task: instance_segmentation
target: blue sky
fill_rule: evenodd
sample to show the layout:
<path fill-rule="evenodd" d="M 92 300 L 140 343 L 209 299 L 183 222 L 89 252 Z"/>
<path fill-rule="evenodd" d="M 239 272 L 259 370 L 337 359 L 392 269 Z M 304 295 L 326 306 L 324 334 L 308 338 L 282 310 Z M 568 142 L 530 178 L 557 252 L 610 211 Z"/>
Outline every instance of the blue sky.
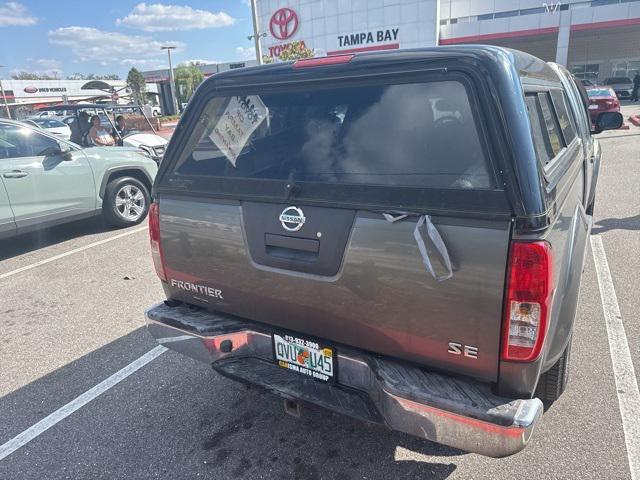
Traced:
<path fill-rule="evenodd" d="M 174 65 L 188 60 L 215 61 L 232 61 L 255 57 L 251 42 L 246 37 L 252 33 L 251 11 L 247 0 L 223 0 L 160 2 L 146 2 L 122 0 L 105 1 L 87 0 L 28 0 L 10 1 L 0 0 L 0 64 L 7 67 L 0 69 L 0 77 L 7 78 L 15 71 L 47 73 L 59 72 L 58 76 L 63 78 L 76 72 L 102 74 L 115 73 L 124 78 L 131 66 L 146 70 L 166 67 L 167 54 L 159 49 L 160 45 L 175 44 L 178 48 L 174 52 Z"/>

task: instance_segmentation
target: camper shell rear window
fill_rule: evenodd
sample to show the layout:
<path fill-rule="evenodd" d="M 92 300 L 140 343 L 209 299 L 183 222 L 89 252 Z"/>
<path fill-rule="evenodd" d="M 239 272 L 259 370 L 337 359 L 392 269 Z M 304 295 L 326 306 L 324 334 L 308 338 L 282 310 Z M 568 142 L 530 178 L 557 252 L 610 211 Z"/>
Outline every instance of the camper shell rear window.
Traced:
<path fill-rule="evenodd" d="M 157 191 L 167 193 L 189 192 L 224 198 L 276 201 L 297 199 L 315 203 L 367 208 L 371 206 L 437 211 L 494 212 L 502 214 L 511 211 L 503 190 L 497 181 L 491 153 L 486 106 L 468 75 L 453 72 L 431 73 L 380 77 L 376 76 L 313 81 L 296 84 L 226 85 L 220 89 L 214 81 L 209 89 L 201 88 L 181 124 L 185 128 L 161 173 Z"/>
<path fill-rule="evenodd" d="M 455 81 L 383 85 L 220 97 L 209 100 L 190 146 L 179 159 L 174 168 L 176 175 L 213 176 L 240 179 L 288 180 L 337 184 L 484 189 L 491 188 L 491 178 L 468 95 L 463 84 Z"/>

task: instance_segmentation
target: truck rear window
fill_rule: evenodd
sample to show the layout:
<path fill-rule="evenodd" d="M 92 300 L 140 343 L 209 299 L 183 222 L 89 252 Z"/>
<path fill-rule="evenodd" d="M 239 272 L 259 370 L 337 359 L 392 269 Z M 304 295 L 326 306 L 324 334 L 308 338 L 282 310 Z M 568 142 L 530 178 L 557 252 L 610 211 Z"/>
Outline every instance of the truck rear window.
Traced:
<path fill-rule="evenodd" d="M 242 179 L 286 180 L 292 178 L 297 182 L 445 188 L 484 189 L 491 187 L 490 175 L 466 88 L 459 81 L 440 81 L 436 82 L 296 90 L 279 93 L 251 94 L 226 97 L 215 97 L 208 102 L 186 147 L 173 167 L 173 175 L 208 176 Z"/>

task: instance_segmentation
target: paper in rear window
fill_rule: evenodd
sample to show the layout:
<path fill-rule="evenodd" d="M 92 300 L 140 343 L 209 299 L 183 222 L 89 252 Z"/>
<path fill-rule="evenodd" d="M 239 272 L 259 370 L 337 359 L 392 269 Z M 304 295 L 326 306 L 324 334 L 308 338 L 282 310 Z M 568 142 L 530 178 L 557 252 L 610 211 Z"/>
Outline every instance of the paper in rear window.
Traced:
<path fill-rule="evenodd" d="M 227 105 L 224 111 L 208 136 L 234 167 L 237 159 L 252 133 L 267 117 L 267 110 L 259 96 L 251 95 L 253 96 L 238 96 L 230 97 Z"/>

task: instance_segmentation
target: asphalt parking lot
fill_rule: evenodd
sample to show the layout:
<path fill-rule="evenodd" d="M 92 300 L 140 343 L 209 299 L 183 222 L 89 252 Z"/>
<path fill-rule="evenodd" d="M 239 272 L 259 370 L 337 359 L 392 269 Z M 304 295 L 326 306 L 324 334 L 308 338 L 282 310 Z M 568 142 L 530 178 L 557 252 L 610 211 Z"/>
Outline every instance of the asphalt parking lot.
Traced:
<path fill-rule="evenodd" d="M 640 369 L 640 297 L 640 128 L 601 136 L 604 155 L 598 190 L 592 243 L 596 254 L 604 252 L 617 298 L 619 319 L 607 287 L 601 255 L 598 270 L 590 252 L 585 270 L 574 335 L 569 388 L 562 398 L 546 413 L 529 446 L 521 453 L 505 459 L 492 459 L 466 453 L 342 417 L 309 406 L 299 420 L 284 414 L 281 400 L 256 389 L 249 389 L 216 375 L 208 366 L 157 348 L 143 327 L 143 309 L 164 298 L 148 252 L 147 232 L 143 225 L 127 230 L 107 230 L 99 220 L 83 222 L 0 243 L 0 479 L 291 478 L 312 479 L 471 478 L 607 478 L 640 480 L 640 419 L 628 416 L 640 407 L 634 403 Z M 109 384 L 101 394 L 86 396 L 86 392 L 136 361 L 121 381 Z M 620 339 L 610 333 L 623 325 L 632 367 L 624 362 Z M 75 409 L 44 425 L 39 422 L 70 403 Z M 33 438 L 19 435 L 40 424 Z"/>

